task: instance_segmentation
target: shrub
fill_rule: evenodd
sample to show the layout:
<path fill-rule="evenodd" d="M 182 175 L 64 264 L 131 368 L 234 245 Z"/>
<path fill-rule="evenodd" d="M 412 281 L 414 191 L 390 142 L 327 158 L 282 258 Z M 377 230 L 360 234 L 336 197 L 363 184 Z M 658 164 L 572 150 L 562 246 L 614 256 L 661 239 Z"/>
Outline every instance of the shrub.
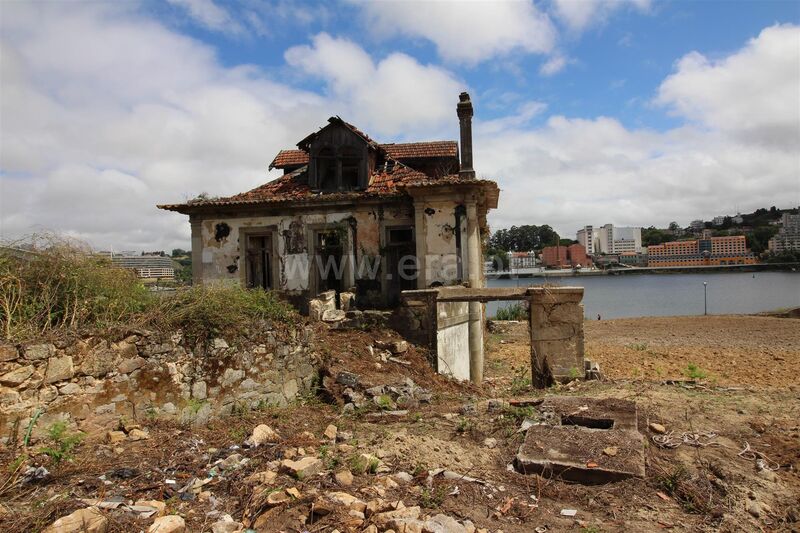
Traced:
<path fill-rule="evenodd" d="M 272 320 L 285 321 L 294 316 L 293 308 L 288 304 L 277 297 L 275 293 L 257 289 L 248 289 L 235 285 L 219 283 L 215 284 L 194 286 L 177 292 L 175 296 L 166 299 L 161 303 L 158 313 L 162 315 L 164 325 L 174 329 L 180 328 L 189 339 L 200 340 L 223 335 L 237 336 L 246 334 L 253 323 L 260 320 Z"/>
<path fill-rule="evenodd" d="M 504 307 L 499 308 L 495 316 L 495 320 L 512 320 L 523 321 L 528 319 L 528 311 L 526 307 L 523 303 L 514 303 L 514 304 Z"/>
<path fill-rule="evenodd" d="M 48 245 L 44 252 L 11 253 L 4 251 L 0 252 L 0 324 L 6 338 L 24 338 L 44 334 L 54 329 L 107 326 L 146 310 L 152 299 L 146 288 L 139 282 L 131 271 L 112 268 L 108 259 L 91 256 L 86 249 L 73 242 L 53 237 L 46 237 Z"/>
<path fill-rule="evenodd" d="M 23 340 L 59 331 L 104 328 L 119 325 L 139 327 L 183 329 L 188 339 L 201 340 L 219 335 L 242 336 L 257 322 L 263 320 L 287 321 L 296 315 L 293 308 L 274 293 L 222 283 L 179 290 L 172 296 L 159 297 L 154 295 L 137 279 L 132 271 L 113 267 L 108 259 L 92 255 L 88 247 L 57 237 L 45 237 L 45 246 L 35 251 L 27 251 L 17 248 L 0 248 L 0 335 L 9 339 Z"/>

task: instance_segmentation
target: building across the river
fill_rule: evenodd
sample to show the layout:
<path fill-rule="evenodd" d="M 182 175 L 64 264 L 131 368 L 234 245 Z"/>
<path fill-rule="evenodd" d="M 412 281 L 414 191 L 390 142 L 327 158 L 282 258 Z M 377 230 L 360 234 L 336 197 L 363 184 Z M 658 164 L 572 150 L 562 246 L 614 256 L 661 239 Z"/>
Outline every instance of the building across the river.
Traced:
<path fill-rule="evenodd" d="M 739 235 L 735 236 L 709 237 L 693 240 L 668 242 L 648 247 L 648 267 L 685 266 L 708 266 L 731 265 L 753 264 L 757 262 L 755 256 L 746 249 L 746 236 Z"/>

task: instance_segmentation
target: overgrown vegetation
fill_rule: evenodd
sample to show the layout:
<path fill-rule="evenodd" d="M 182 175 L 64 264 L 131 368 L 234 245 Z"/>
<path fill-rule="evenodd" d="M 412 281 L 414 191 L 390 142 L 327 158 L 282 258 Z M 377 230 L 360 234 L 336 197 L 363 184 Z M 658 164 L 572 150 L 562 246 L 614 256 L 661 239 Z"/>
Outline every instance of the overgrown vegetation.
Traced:
<path fill-rule="evenodd" d="M 286 321 L 294 315 L 292 308 L 271 292 L 245 289 L 235 285 L 218 284 L 193 287 L 177 291 L 173 297 L 159 297 L 147 290 L 131 271 L 112 267 L 109 260 L 92 254 L 88 248 L 78 243 L 55 237 L 37 237 L 37 247 L 32 250 L 21 247 L 0 247 L 0 334 L 6 339 L 21 340 L 63 331 L 119 326 L 159 328 L 181 328 L 187 337 L 199 340 L 219 335 L 242 335 L 256 322 L 262 320 Z"/>
<path fill-rule="evenodd" d="M 524 321 L 528 319 L 528 311 L 525 305 L 522 302 L 518 302 L 498 309 L 494 318 L 501 321 L 506 320 Z"/>

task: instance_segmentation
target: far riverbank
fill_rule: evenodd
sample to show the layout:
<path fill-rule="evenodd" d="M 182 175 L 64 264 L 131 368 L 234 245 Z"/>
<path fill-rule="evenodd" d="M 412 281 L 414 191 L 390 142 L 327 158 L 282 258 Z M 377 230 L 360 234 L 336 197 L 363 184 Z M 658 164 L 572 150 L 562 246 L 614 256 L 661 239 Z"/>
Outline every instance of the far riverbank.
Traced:
<path fill-rule="evenodd" d="M 648 273 L 622 276 L 591 276 L 556 278 L 538 276 L 524 279 L 487 279 L 488 287 L 520 287 L 541 285 L 578 286 L 585 288 L 584 300 L 585 316 L 595 320 L 598 314 L 603 318 L 624 318 L 635 317 L 737 314 L 755 314 L 783 308 L 800 307 L 800 272 L 782 271 L 762 272 L 710 272 L 668 275 Z M 498 308 L 510 303 L 490 302 L 487 306 L 487 316 L 494 316 Z"/>

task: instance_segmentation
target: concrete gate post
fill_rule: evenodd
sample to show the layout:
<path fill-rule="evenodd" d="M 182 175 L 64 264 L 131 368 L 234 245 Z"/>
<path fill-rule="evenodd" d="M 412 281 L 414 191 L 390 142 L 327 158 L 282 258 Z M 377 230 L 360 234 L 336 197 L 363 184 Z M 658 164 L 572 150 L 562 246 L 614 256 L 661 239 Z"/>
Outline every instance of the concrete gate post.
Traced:
<path fill-rule="evenodd" d="M 583 295 L 583 287 L 536 287 L 528 290 L 530 307 L 531 360 L 532 374 L 532 384 L 538 388 L 545 388 L 553 384 L 554 380 L 567 381 L 585 376 L 584 350 L 583 309 L 581 302 Z"/>

